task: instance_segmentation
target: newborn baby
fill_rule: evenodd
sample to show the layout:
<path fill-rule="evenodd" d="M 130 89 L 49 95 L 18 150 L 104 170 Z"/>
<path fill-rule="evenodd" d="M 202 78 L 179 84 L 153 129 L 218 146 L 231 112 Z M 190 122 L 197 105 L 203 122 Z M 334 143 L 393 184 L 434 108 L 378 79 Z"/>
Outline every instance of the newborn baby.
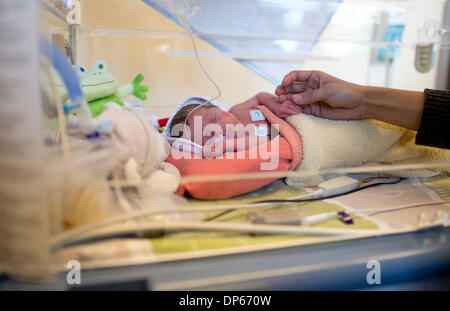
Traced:
<path fill-rule="evenodd" d="M 300 108 L 296 105 L 289 102 L 279 103 L 276 96 L 268 93 L 258 93 L 258 94 L 226 111 L 204 100 L 202 104 L 193 104 L 187 105 L 180 109 L 173 117 L 168 129 L 171 137 L 180 137 L 191 141 L 203 147 L 202 149 L 204 158 L 211 158 L 218 157 L 228 152 L 235 152 L 248 149 L 263 143 L 268 139 L 273 139 L 279 135 L 277 128 L 277 124 L 270 124 L 256 107 L 260 105 L 266 107 L 279 117 L 284 118 L 301 112 Z"/>

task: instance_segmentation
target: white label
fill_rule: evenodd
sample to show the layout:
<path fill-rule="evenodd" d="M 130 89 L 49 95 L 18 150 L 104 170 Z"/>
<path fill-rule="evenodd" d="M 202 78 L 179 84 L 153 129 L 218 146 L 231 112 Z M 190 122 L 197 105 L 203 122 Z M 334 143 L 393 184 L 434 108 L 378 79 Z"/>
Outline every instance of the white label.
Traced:
<path fill-rule="evenodd" d="M 262 121 L 266 120 L 264 115 L 263 114 L 260 110 L 251 110 L 250 112 L 251 120 L 254 121 Z"/>
<path fill-rule="evenodd" d="M 268 127 L 265 125 L 260 125 L 255 127 L 255 136 L 268 136 L 269 132 Z"/>

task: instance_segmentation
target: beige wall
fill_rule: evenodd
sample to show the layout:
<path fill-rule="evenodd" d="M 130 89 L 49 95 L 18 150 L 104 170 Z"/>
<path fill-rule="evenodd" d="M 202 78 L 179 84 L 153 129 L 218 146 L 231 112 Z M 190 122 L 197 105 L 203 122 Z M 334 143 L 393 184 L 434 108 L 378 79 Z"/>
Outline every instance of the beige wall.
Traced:
<path fill-rule="evenodd" d="M 144 105 L 147 112 L 156 113 L 159 117 L 168 116 L 177 104 L 188 96 L 199 95 L 214 97 L 217 93 L 214 87 L 204 75 L 194 57 L 188 57 L 166 56 L 166 50 L 179 50 L 192 51 L 192 44 L 188 36 L 173 36 L 173 38 L 163 38 L 155 36 L 121 36 L 115 37 L 91 36 L 82 31 L 78 47 L 78 63 L 89 67 L 98 60 L 103 60 L 107 62 L 110 71 L 116 78 L 120 85 L 129 83 L 137 73 L 141 72 L 146 76 L 144 81 L 150 88 L 149 95 Z M 120 30 L 124 29 L 181 32 L 183 29 L 139 0 L 81 0 L 83 11 L 82 29 L 98 28 L 116 28 Z M 222 95 L 219 100 L 229 105 L 235 104 L 261 91 L 273 92 L 276 87 L 232 59 L 222 58 L 203 58 L 202 62 L 205 68 L 221 89 Z M 215 49 L 201 40 L 196 40 L 198 49 L 202 51 L 215 51 Z"/>

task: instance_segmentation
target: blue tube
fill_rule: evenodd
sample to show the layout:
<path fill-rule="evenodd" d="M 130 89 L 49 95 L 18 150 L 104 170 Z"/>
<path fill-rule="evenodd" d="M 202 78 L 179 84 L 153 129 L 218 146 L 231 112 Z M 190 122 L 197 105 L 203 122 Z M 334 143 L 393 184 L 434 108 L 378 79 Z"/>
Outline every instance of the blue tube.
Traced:
<path fill-rule="evenodd" d="M 77 116 L 80 128 L 83 133 L 91 135 L 96 132 L 96 124 L 92 117 L 92 115 L 87 103 L 78 78 L 66 57 L 55 44 L 50 42 L 41 34 L 39 34 L 39 50 L 42 55 L 48 58 L 50 62 L 57 71 L 62 79 L 67 90 L 71 103 L 70 107 L 64 106 L 64 110 L 65 114 L 76 111 Z"/>
<path fill-rule="evenodd" d="M 79 82 L 78 78 L 73 69 L 71 65 L 64 54 L 60 50 L 57 46 L 49 41 L 41 34 L 39 34 L 39 50 L 42 55 L 48 58 L 50 62 L 57 71 L 62 79 L 65 85 L 72 103 L 80 102 L 80 100 L 84 100 L 84 95 Z"/>

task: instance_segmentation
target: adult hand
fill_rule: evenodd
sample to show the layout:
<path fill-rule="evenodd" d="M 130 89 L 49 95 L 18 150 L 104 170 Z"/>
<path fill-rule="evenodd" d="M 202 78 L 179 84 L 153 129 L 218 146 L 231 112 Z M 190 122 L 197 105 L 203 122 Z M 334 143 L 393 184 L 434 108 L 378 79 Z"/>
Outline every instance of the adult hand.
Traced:
<path fill-rule="evenodd" d="M 345 120 L 372 118 L 417 131 L 420 124 L 424 103 L 424 92 L 369 86 L 362 86 L 344 81 L 319 71 L 293 71 L 284 77 L 281 85 L 277 87 L 276 92 L 280 104 L 291 102 L 300 106 L 304 113 L 330 119 Z"/>
<path fill-rule="evenodd" d="M 284 77 L 281 85 L 277 87 L 275 93 L 278 97 L 278 100 L 281 105 L 291 102 L 301 107 L 303 113 L 310 114 L 323 118 L 334 119 L 361 119 L 366 118 L 364 106 L 362 101 L 363 95 L 363 87 L 356 84 L 350 83 L 339 79 L 320 71 L 293 71 Z"/>

